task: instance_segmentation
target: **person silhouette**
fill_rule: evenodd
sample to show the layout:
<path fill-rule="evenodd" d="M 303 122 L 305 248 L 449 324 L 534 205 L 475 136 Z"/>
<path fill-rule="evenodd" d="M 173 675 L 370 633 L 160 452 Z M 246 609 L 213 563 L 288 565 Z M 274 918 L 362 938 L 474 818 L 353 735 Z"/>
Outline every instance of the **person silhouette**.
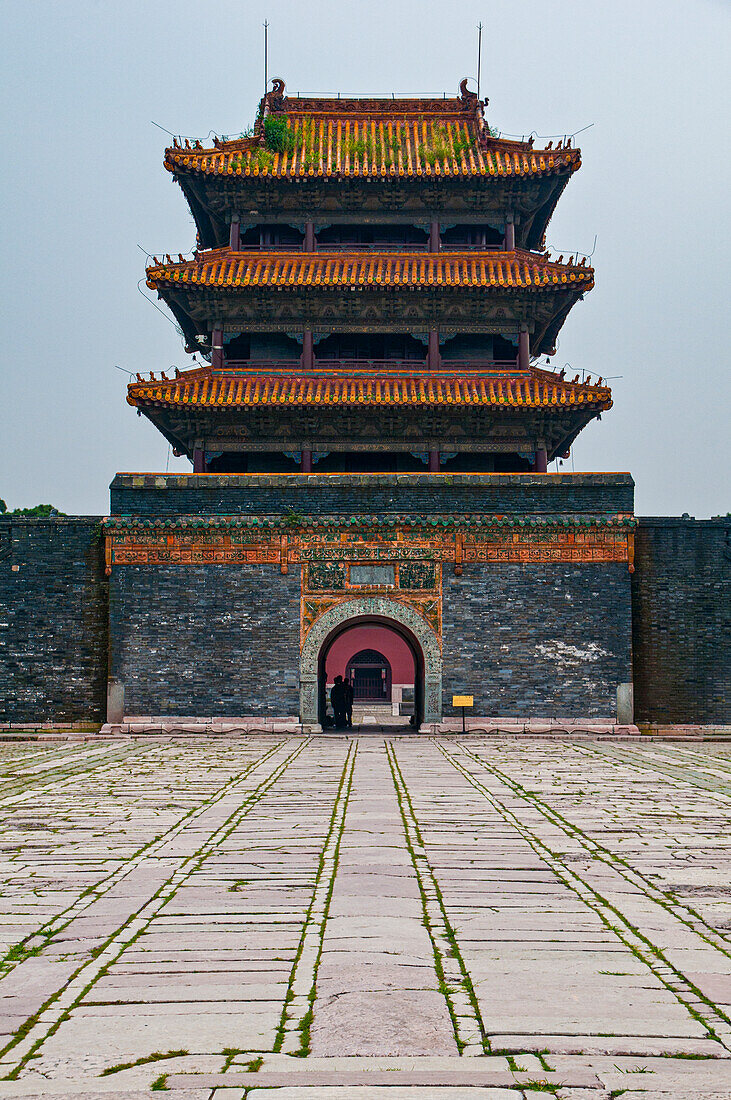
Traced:
<path fill-rule="evenodd" d="M 330 696 L 334 714 L 334 723 L 336 728 L 341 729 L 346 727 L 346 691 L 342 675 L 336 675 Z"/>
<path fill-rule="evenodd" d="M 354 690 L 353 686 L 350 682 L 348 677 L 345 677 L 343 682 L 345 691 L 345 712 L 347 727 L 352 729 L 352 718 L 353 710 Z"/>

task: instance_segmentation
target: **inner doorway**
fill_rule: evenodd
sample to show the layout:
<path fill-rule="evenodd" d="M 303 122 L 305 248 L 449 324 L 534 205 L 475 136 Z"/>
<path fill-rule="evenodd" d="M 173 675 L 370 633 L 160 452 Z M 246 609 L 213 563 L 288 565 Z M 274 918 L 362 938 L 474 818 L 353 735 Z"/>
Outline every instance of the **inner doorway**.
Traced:
<path fill-rule="evenodd" d="M 347 675 L 354 692 L 354 701 L 359 703 L 369 701 L 381 703 L 392 703 L 392 672 L 389 659 L 375 649 L 364 649 L 347 661 Z"/>
<path fill-rule="evenodd" d="M 320 658 L 320 721 L 326 729 L 334 716 L 330 702 L 330 694 L 337 675 L 347 677 L 353 686 L 353 726 L 367 732 L 368 728 L 402 728 L 406 732 L 420 723 L 422 690 L 421 685 L 423 662 L 418 644 L 399 624 L 361 621 L 346 623 L 324 643 Z"/>

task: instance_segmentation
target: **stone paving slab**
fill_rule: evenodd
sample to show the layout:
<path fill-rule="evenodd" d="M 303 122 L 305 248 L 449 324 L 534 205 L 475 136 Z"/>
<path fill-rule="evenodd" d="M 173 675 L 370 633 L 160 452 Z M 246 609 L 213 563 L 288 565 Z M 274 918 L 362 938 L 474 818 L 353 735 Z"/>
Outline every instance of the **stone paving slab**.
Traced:
<path fill-rule="evenodd" d="M 524 1086 L 537 1080 L 532 1073 L 486 1068 L 469 1060 L 463 1059 L 464 1064 L 456 1067 L 444 1065 L 427 1069 L 411 1068 L 407 1070 L 349 1069 L 329 1070 L 320 1066 L 312 1070 L 306 1065 L 296 1071 L 259 1070 L 256 1075 L 256 1088 L 315 1087 L 348 1086 L 391 1087 L 395 1075 L 399 1086 L 409 1088 L 478 1086 L 512 1088 L 516 1085 Z M 170 1087 L 230 1086 L 251 1087 L 251 1074 L 229 1074 L 172 1075 L 167 1079 Z M 547 1085 L 592 1088 L 598 1087 L 600 1083 L 596 1074 L 571 1065 L 562 1073 L 541 1071 L 540 1079 Z"/>
<path fill-rule="evenodd" d="M 0 747 L 0 940 L 0 1096 L 144 1097 L 166 1088 L 180 1100 L 311 1099 L 538 1097 L 550 1089 L 562 1100 L 606 1100 L 610 1095 L 707 1100 L 731 1097 L 731 743 L 610 742 L 605 738 L 501 738 L 493 734 L 304 736 L 274 731 L 248 736 L 8 743 Z"/>

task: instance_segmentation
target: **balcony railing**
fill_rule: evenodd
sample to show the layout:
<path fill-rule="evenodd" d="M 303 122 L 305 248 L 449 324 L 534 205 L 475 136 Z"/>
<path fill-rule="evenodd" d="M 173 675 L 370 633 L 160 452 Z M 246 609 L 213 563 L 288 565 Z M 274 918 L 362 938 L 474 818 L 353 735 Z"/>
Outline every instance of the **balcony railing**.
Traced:
<path fill-rule="evenodd" d="M 367 358 L 327 359 L 315 359 L 312 370 L 320 372 L 349 373 L 356 371 L 379 372 L 427 372 L 430 368 L 427 359 L 377 359 Z M 229 371 L 267 373 L 286 373 L 302 369 L 301 357 L 284 360 L 225 360 L 221 369 Z M 508 360 L 476 359 L 454 359 L 442 358 L 436 370 L 473 372 L 510 371 L 517 369 L 517 358 Z"/>
<path fill-rule="evenodd" d="M 440 248 L 440 252 L 461 251 L 491 252 L 504 250 L 504 244 L 501 239 L 501 242 L 474 243 L 452 242 L 442 242 Z"/>
<path fill-rule="evenodd" d="M 282 251 L 293 252 L 302 251 L 302 241 L 287 244 L 277 243 L 247 243 L 242 241 L 239 245 L 239 251 L 245 252 L 254 251 L 270 252 L 273 251 Z"/>
<path fill-rule="evenodd" d="M 358 252 L 363 251 L 386 252 L 428 252 L 428 242 L 379 242 L 317 242 L 317 252 L 331 252 L 348 251 Z"/>
<path fill-rule="evenodd" d="M 318 242 L 315 251 L 319 253 L 340 252 L 429 252 L 429 242 Z M 481 244 L 474 243 L 442 242 L 439 252 L 466 251 L 484 252 L 505 250 L 502 242 Z M 304 250 L 301 242 L 286 244 L 275 243 L 267 244 L 240 242 L 239 251 L 248 252 L 274 252 L 278 251 L 297 252 Z"/>
<path fill-rule="evenodd" d="M 491 371 L 509 371 L 518 369 L 517 357 L 507 360 L 497 360 L 482 358 L 461 359 L 441 358 L 439 369 L 444 370 L 459 370 L 480 372 Z"/>
<path fill-rule="evenodd" d="M 267 373 L 279 373 L 290 372 L 301 369 L 301 357 L 291 359 L 281 360 L 241 360 L 225 359 L 220 369 L 228 371 Z"/>
<path fill-rule="evenodd" d="M 427 359 L 398 359 L 352 358 L 344 359 L 316 358 L 312 369 L 344 373 L 356 371 L 381 372 L 397 371 L 401 372 L 409 370 L 419 372 L 427 369 Z"/>

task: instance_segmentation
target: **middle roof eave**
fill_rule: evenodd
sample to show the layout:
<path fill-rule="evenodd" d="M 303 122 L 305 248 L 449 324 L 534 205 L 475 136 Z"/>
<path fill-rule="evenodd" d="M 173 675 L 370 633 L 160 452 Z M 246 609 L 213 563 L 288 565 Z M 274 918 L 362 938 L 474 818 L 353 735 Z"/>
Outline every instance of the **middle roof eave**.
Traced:
<path fill-rule="evenodd" d="M 162 291 L 166 287 L 208 287 L 218 289 L 328 287 L 378 287 L 495 288 L 539 291 L 563 288 L 583 294 L 594 285 L 594 271 L 589 267 L 557 263 L 544 256 L 526 252 L 446 252 L 435 254 L 420 252 L 367 252 L 361 251 L 308 253 L 281 251 L 232 252 L 227 248 L 197 254 L 194 259 L 180 262 L 156 262 L 146 269 L 148 287 Z"/>
<path fill-rule="evenodd" d="M 443 405 L 538 409 L 550 412 L 585 409 L 602 412 L 612 406 L 611 389 L 601 384 L 570 382 L 559 374 L 531 367 L 528 372 L 476 371 L 468 374 L 458 371 L 399 371 L 389 375 L 377 371 L 364 376 L 348 377 L 315 370 L 306 373 L 293 362 L 290 374 L 274 374 L 262 369 L 215 372 L 209 366 L 181 373 L 178 377 L 135 381 L 128 386 L 128 403 L 141 408 L 153 406 L 218 409 L 260 406 L 438 406 Z"/>

